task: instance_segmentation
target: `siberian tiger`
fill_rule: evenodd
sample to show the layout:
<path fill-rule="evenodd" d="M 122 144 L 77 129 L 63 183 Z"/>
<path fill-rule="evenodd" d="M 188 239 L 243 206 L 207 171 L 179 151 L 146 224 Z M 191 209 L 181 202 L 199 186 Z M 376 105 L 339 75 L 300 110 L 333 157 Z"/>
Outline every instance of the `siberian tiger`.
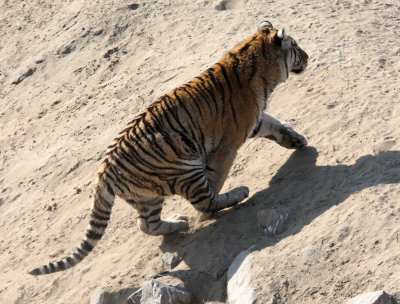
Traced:
<path fill-rule="evenodd" d="M 118 134 L 108 149 L 97 176 L 89 225 L 83 241 L 71 255 L 59 261 L 36 268 L 29 273 L 33 275 L 47 274 L 67 269 L 79 263 L 94 247 L 101 238 L 107 226 L 116 194 L 137 210 L 138 216 L 138 226 L 144 233 L 152 235 L 163 235 L 188 228 L 188 217 L 178 214 L 167 220 L 160 219 L 164 197 L 177 194 L 185 198 L 200 212 L 209 213 L 234 206 L 248 196 L 249 190 L 244 186 L 219 194 L 238 149 L 248 138 L 261 137 L 270 139 L 287 148 L 299 149 L 307 145 L 306 139 L 287 124 L 264 112 L 268 98 L 276 86 L 287 79 L 290 72 L 301 73 L 307 66 L 308 55 L 298 45 L 294 39 L 286 35 L 283 29 L 275 30 L 270 22 L 265 21 L 260 24 L 256 33 L 239 43 L 218 62 L 192 80 L 161 97 L 133 120 Z"/>

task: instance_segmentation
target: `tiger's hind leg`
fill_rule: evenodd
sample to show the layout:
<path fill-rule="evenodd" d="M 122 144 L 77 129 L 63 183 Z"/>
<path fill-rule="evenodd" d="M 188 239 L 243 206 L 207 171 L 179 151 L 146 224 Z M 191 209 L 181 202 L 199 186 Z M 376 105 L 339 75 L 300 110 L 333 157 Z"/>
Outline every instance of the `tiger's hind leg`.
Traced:
<path fill-rule="evenodd" d="M 160 197 L 154 197 L 148 198 L 143 198 L 127 199 L 126 201 L 135 208 L 138 214 L 138 220 L 137 222 L 140 230 L 147 234 L 152 235 L 162 235 L 172 233 L 177 231 L 184 230 L 188 229 L 188 217 L 183 215 L 176 215 L 166 220 L 160 219 L 164 198 Z"/>
<path fill-rule="evenodd" d="M 178 194 L 189 200 L 196 210 L 205 213 L 216 212 L 236 205 L 248 196 L 249 190 L 247 187 L 243 186 L 235 188 L 228 192 L 221 194 L 215 193 L 215 188 L 219 188 L 219 186 L 212 185 L 203 171 L 199 174 L 194 174 L 192 179 L 185 179 L 185 181 L 178 184 L 176 188 L 179 189 Z"/>
<path fill-rule="evenodd" d="M 291 149 L 301 149 L 307 145 L 307 141 L 304 136 L 298 133 L 294 130 L 290 124 L 280 121 L 271 115 L 267 113 L 263 112 L 260 119 L 256 125 L 252 133 L 249 137 L 264 137 L 276 141 L 280 145 L 286 148 Z"/>

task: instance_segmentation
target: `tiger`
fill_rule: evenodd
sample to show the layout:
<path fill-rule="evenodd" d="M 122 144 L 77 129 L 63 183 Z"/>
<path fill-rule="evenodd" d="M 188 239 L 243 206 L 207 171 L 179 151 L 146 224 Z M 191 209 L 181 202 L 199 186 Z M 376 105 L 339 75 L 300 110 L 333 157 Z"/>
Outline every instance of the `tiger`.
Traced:
<path fill-rule="evenodd" d="M 82 261 L 93 249 L 102 237 L 109 222 L 115 196 L 119 196 L 137 211 L 137 223 L 140 230 L 149 235 L 163 235 L 189 229 L 188 216 L 178 214 L 168 219 L 160 219 L 164 198 L 173 195 L 179 195 L 189 201 L 200 214 L 211 214 L 236 205 L 249 196 L 249 189 L 243 185 L 224 193 L 219 193 L 227 177 L 239 148 L 247 139 L 260 137 L 269 139 L 288 149 L 300 149 L 308 145 L 305 137 L 294 130 L 290 124 L 281 121 L 266 112 L 267 100 L 277 85 L 288 79 L 290 71 L 299 75 L 307 68 L 308 55 L 284 29 L 275 29 L 269 21 L 264 21 L 259 24 L 257 32 L 240 42 L 224 55 L 219 61 L 190 81 L 164 95 L 151 104 L 122 130 L 108 147 L 97 175 L 90 215 L 90 221 L 84 238 L 72 254 L 58 261 L 34 269 L 28 274 L 35 275 L 48 274 L 68 269 Z"/>

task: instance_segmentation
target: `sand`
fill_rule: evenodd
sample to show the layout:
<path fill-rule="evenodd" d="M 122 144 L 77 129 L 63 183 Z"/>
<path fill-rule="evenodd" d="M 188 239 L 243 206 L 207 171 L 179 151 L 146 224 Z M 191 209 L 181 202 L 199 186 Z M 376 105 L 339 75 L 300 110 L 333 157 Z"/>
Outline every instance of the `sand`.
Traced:
<path fill-rule="evenodd" d="M 155 0 L 143 2 L 107 1 L 1 1 L 0 6 L 0 258 L 0 303 L 88 303 L 90 294 L 99 287 L 116 290 L 141 286 L 146 278 L 164 270 L 161 257 L 166 250 L 178 254 L 184 259 L 175 272 L 195 294 L 197 303 L 224 303 L 226 299 L 226 272 L 235 255 L 256 244 L 257 256 L 256 272 L 259 288 L 275 295 L 281 303 L 342 303 L 360 293 L 382 289 L 392 292 L 400 289 L 400 140 L 400 45 L 400 5 L 397 0 L 303 1 L 181 1 Z M 65 272 L 35 278 L 26 273 L 32 268 L 67 255 L 79 244 L 87 225 L 94 179 L 105 150 L 115 135 L 136 115 L 159 96 L 190 79 L 215 62 L 236 43 L 253 33 L 262 20 L 269 20 L 277 28 L 283 27 L 310 56 L 309 66 L 303 75 L 293 75 L 273 93 L 267 112 L 290 123 L 307 138 L 310 148 L 297 152 L 287 150 L 268 140 L 250 140 L 242 147 L 223 189 L 244 185 L 250 187 L 250 197 L 242 204 L 207 221 L 196 222 L 197 214 L 190 204 L 179 197 L 168 198 L 162 216 L 183 213 L 190 217 L 190 231 L 165 237 L 149 237 L 138 231 L 135 211 L 120 199 L 116 200 L 110 224 L 101 242 L 81 264 Z M 289 206 L 293 213 L 286 231 L 275 237 L 266 236 L 257 226 L 257 212 L 264 208 Z"/>

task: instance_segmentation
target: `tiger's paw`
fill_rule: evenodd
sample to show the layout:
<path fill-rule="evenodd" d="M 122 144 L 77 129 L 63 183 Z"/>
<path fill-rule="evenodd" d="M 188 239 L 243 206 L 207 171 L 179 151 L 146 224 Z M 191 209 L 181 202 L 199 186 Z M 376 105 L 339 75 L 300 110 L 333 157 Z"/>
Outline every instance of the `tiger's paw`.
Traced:
<path fill-rule="evenodd" d="M 282 140 L 278 143 L 282 146 L 289 149 L 294 149 L 298 150 L 303 148 L 307 145 L 307 141 L 304 136 L 296 132 L 290 124 L 286 123 L 282 123 L 282 127 L 280 130 L 281 136 L 282 134 Z"/>
<path fill-rule="evenodd" d="M 189 229 L 188 216 L 183 215 L 179 214 L 175 214 L 167 220 L 165 221 L 168 222 L 171 226 L 171 228 L 169 233 L 178 231 L 187 230 Z"/>
<path fill-rule="evenodd" d="M 248 197 L 249 193 L 249 188 L 245 186 L 242 186 L 235 188 L 230 191 L 229 190 L 228 196 L 229 194 L 229 200 L 232 202 L 230 206 L 234 206 L 236 205 L 243 200 Z"/>

